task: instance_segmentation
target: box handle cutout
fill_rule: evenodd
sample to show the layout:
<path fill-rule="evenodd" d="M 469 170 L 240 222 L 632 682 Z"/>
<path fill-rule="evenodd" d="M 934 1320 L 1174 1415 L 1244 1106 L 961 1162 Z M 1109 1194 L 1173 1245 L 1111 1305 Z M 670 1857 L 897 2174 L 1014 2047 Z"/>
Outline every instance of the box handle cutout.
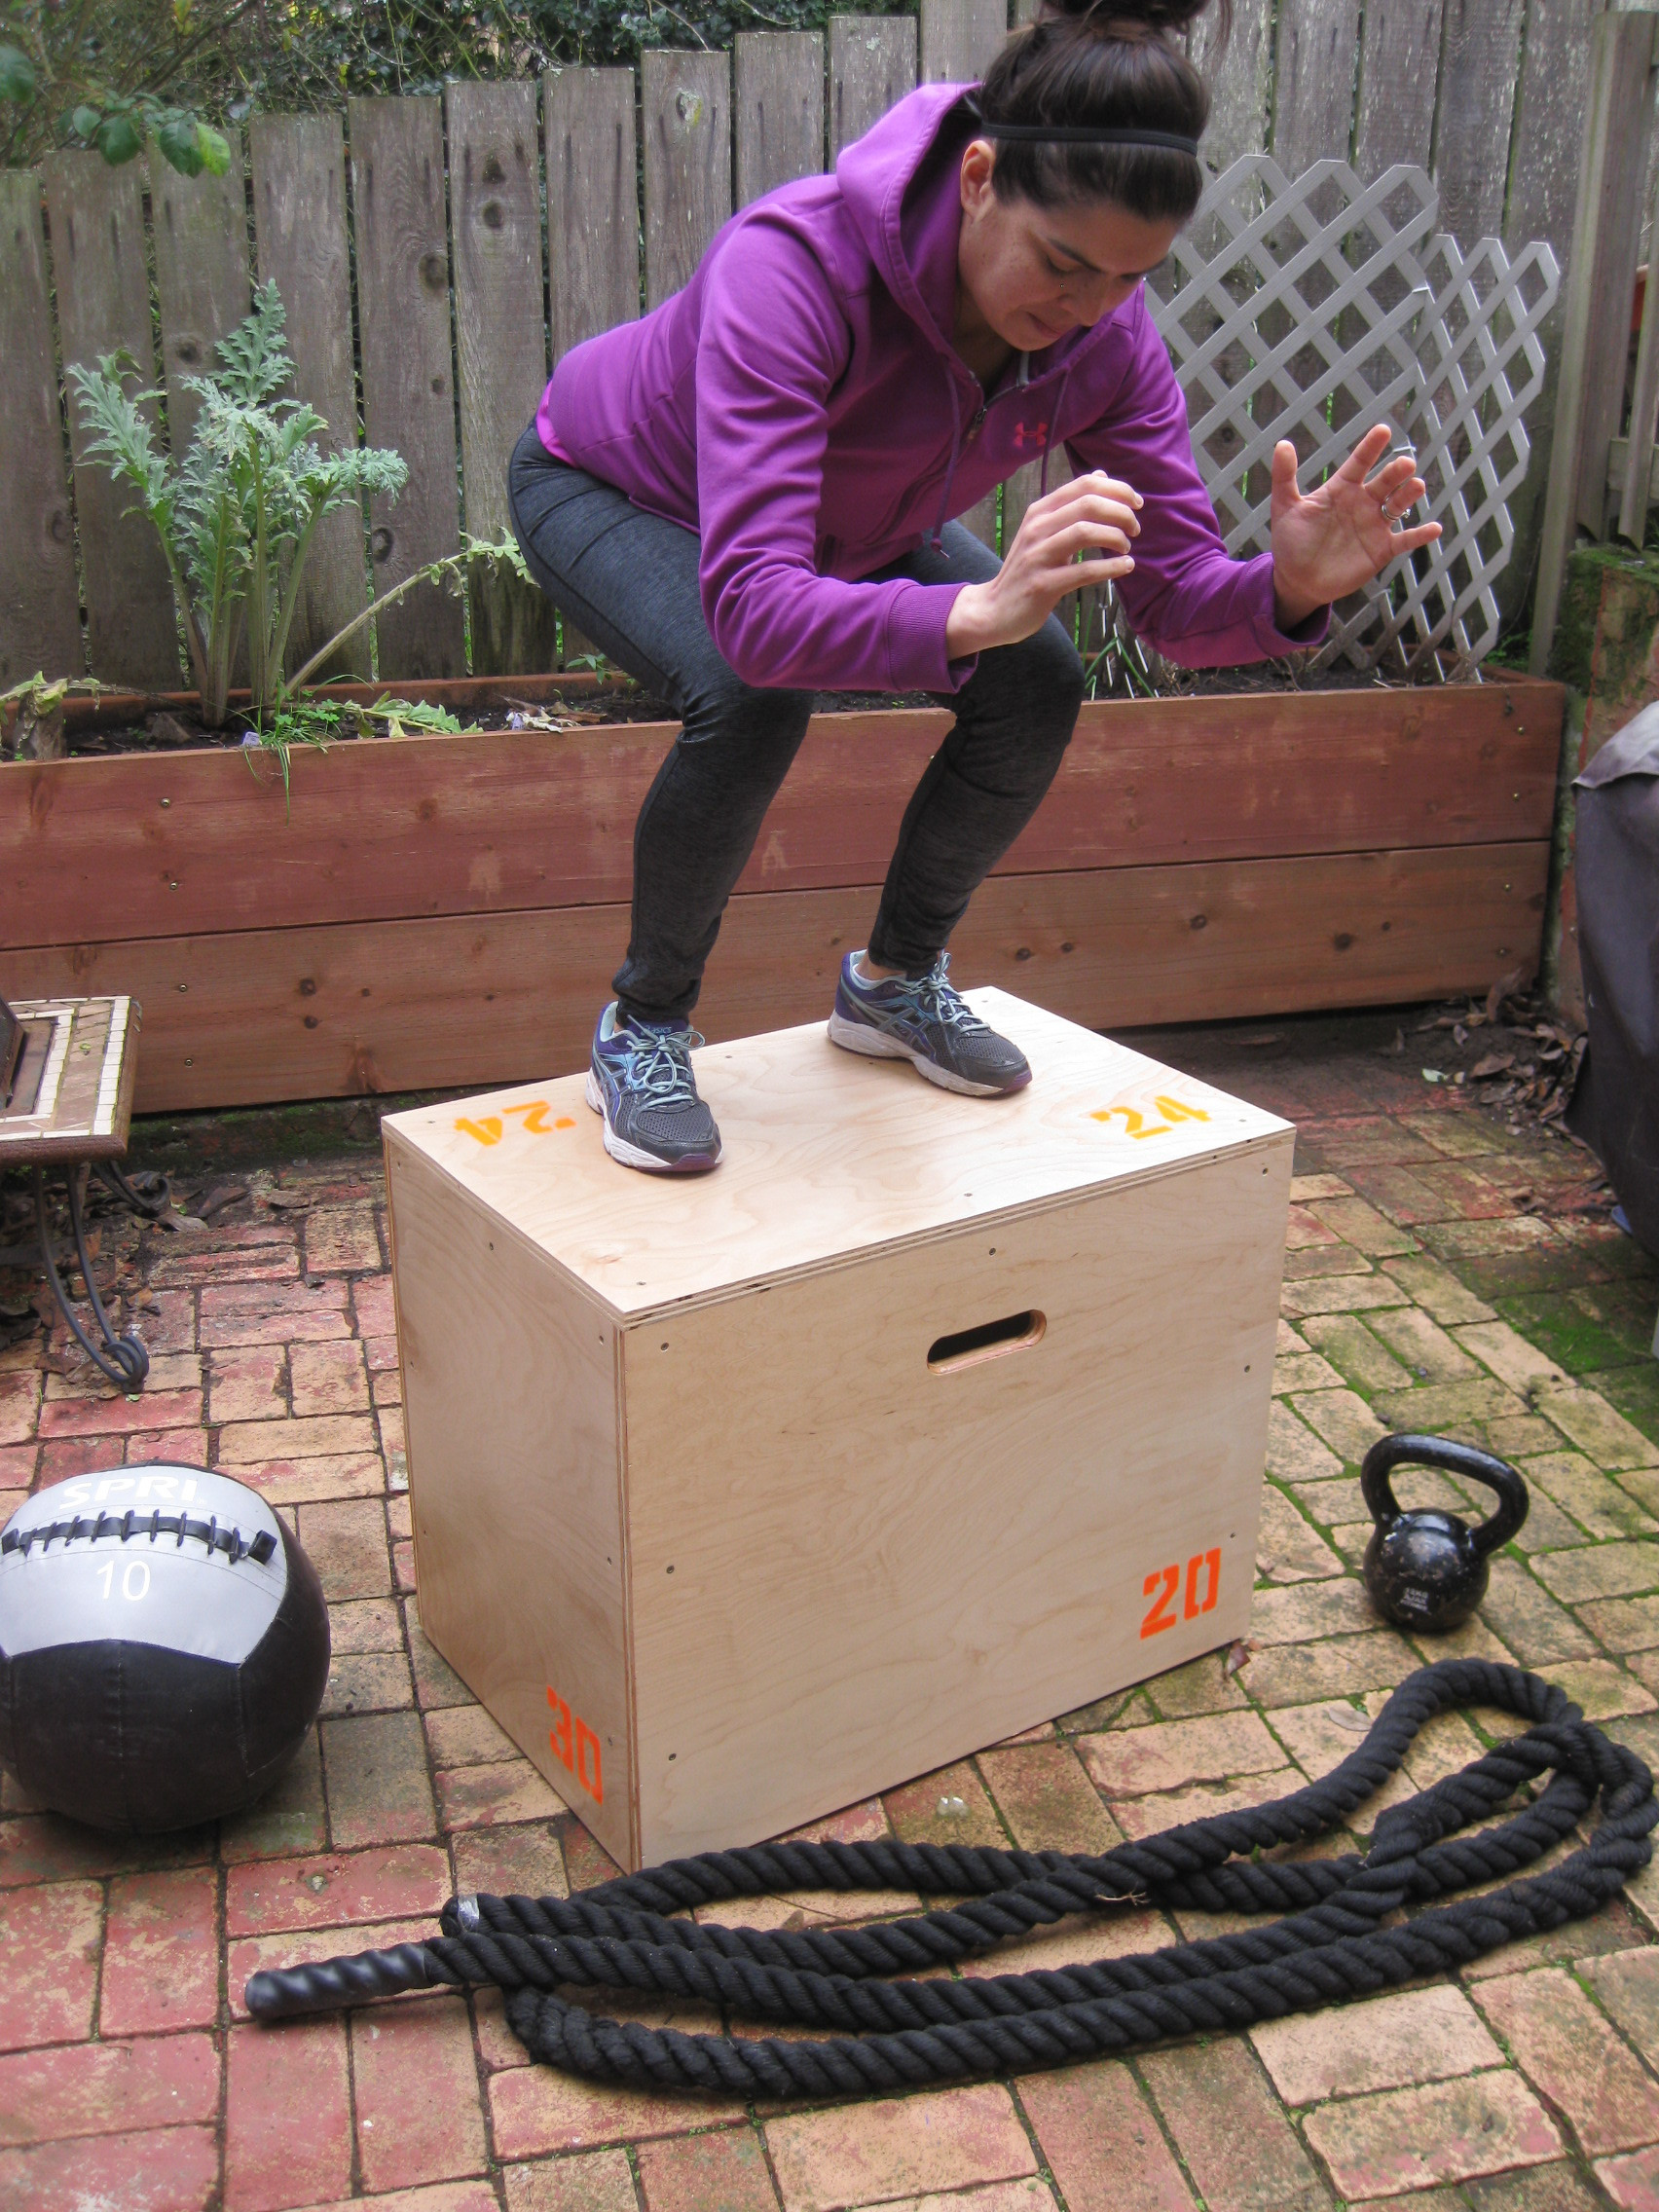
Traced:
<path fill-rule="evenodd" d="M 927 1365 L 934 1374 L 950 1374 L 1041 1342 L 1048 1326 L 1045 1314 L 1032 1309 L 940 1338 L 928 1348 Z"/>

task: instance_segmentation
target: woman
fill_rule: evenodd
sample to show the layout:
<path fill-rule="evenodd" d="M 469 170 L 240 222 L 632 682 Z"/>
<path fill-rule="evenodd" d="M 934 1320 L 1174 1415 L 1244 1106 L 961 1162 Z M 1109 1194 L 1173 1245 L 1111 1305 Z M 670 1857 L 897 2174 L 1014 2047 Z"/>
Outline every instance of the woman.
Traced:
<path fill-rule="evenodd" d="M 631 942 L 594 1038 L 588 1088 L 612 1158 L 650 1171 L 702 1171 L 719 1160 L 719 1134 L 692 1081 L 689 1020 L 724 905 L 803 735 L 817 689 L 926 691 L 950 702 L 958 718 L 907 806 L 866 949 L 844 960 L 829 1029 L 833 1043 L 872 1056 L 908 1058 L 931 1082 L 980 1096 L 1012 1092 L 1031 1079 L 1023 1054 L 975 1016 L 949 983 L 946 942 L 979 882 L 1026 825 L 1055 774 L 1082 702 L 1082 663 L 1052 608 L 1078 587 L 1115 582 L 1137 632 L 1169 658 L 1195 667 L 1260 659 L 1317 642 L 1327 606 L 1439 532 L 1394 527 L 1425 487 L 1379 424 L 1327 484 L 1301 498 L 1293 446 L 1274 453 L 1272 552 L 1243 563 L 1228 558 L 1191 453 L 1184 403 L 1142 288 L 1199 202 L 1206 91 L 1174 39 L 1206 0 L 1061 0 L 1003 50 L 980 87 L 927 86 L 905 98 L 824 175 L 774 191 L 725 225 L 682 294 L 566 354 L 510 463 L 511 512 L 530 566 L 551 598 L 609 657 L 673 703 L 684 725 L 645 798 L 636 830 Z M 1031 459 L 1064 445 L 1079 474 L 1030 506 L 1003 561 L 952 520 Z"/>

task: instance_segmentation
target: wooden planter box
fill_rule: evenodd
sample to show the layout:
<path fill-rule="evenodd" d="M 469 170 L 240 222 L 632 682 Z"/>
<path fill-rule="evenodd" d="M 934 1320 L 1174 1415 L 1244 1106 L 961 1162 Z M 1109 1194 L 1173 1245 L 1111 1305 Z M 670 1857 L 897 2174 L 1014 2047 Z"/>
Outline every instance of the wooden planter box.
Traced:
<path fill-rule="evenodd" d="M 9 882 L 0 924 L 0 995 L 131 994 L 144 1008 L 136 1103 L 139 1113 L 543 1078 L 579 1067 L 627 936 L 632 822 L 675 725 L 615 724 L 556 733 L 499 732 L 360 741 L 293 757 L 291 808 L 271 761 L 234 751 L 202 750 L 0 766 L 0 824 Z M 1092 1028 L 1404 1002 L 1477 988 L 1538 960 L 1563 716 L 1561 685 L 1507 677 L 1478 686 L 1243 695 L 1087 706 L 1056 788 L 973 904 L 953 945 L 958 980 L 1000 985 Z M 841 953 L 865 941 L 903 805 L 950 716 L 932 710 L 817 717 L 729 908 L 696 1020 L 712 1041 L 779 1028 L 827 1014 Z M 522 677 L 488 685 L 405 686 L 413 696 L 534 696 L 547 682 Z"/>

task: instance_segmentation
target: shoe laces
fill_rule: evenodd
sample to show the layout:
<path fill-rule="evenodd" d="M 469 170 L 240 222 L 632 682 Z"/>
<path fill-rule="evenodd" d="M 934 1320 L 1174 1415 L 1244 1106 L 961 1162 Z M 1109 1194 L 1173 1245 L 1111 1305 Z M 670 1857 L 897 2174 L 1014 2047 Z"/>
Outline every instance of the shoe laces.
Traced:
<path fill-rule="evenodd" d="M 647 1096 L 653 1105 L 667 1107 L 694 1105 L 699 1102 L 688 1054 L 706 1043 L 700 1032 L 687 1028 L 665 1028 L 630 1021 L 622 1033 L 629 1043 L 628 1073 L 630 1086 Z"/>
<path fill-rule="evenodd" d="M 963 1000 L 949 980 L 949 952 L 941 952 L 932 969 L 920 978 L 895 978 L 902 996 L 923 1015 L 967 1033 L 984 1032 L 987 1026 Z"/>

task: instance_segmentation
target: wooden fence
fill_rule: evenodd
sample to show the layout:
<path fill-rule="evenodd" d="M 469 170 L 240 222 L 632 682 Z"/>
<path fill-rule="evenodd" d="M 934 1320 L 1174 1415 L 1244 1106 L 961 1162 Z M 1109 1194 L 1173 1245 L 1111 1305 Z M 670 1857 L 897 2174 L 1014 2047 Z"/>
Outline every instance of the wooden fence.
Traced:
<path fill-rule="evenodd" d="M 567 68 L 535 82 L 451 84 L 441 97 L 352 99 L 343 114 L 255 118 L 237 139 L 230 174 L 185 181 L 158 163 L 110 169 L 92 154 L 57 154 L 36 172 L 0 172 L 0 687 L 40 669 L 155 689 L 180 679 L 170 597 L 158 550 L 101 471 L 85 463 L 79 421 L 64 399 L 61 366 L 123 348 L 154 374 L 171 439 L 187 434 L 194 407 L 184 384 L 246 309 L 252 280 L 276 279 L 286 303 L 299 389 L 342 436 L 398 448 L 412 463 L 409 489 L 365 517 L 337 516 L 315 552 L 295 644 L 303 651 L 422 564 L 504 525 L 504 461 L 559 353 L 677 290 L 732 206 L 830 160 L 915 83 L 977 76 L 1009 28 L 1006 0 L 921 0 L 917 18 L 832 18 L 827 34 L 746 34 L 732 54 L 648 53 L 640 70 Z M 1596 0 L 1235 0 L 1235 38 L 1214 75 L 1215 112 L 1204 153 L 1213 169 L 1266 148 L 1291 176 L 1321 156 L 1346 156 L 1364 180 L 1402 161 L 1428 167 L 1439 185 L 1441 226 L 1467 248 L 1484 236 L 1547 240 L 1567 261 Z M 469 640 L 460 602 L 424 586 L 386 615 L 377 644 L 377 673 L 409 681 L 465 673 Z M 550 666 L 551 622 L 540 607 L 481 594 L 473 599 L 469 656 L 474 674 Z M 370 672 L 365 631 L 354 665 Z"/>

